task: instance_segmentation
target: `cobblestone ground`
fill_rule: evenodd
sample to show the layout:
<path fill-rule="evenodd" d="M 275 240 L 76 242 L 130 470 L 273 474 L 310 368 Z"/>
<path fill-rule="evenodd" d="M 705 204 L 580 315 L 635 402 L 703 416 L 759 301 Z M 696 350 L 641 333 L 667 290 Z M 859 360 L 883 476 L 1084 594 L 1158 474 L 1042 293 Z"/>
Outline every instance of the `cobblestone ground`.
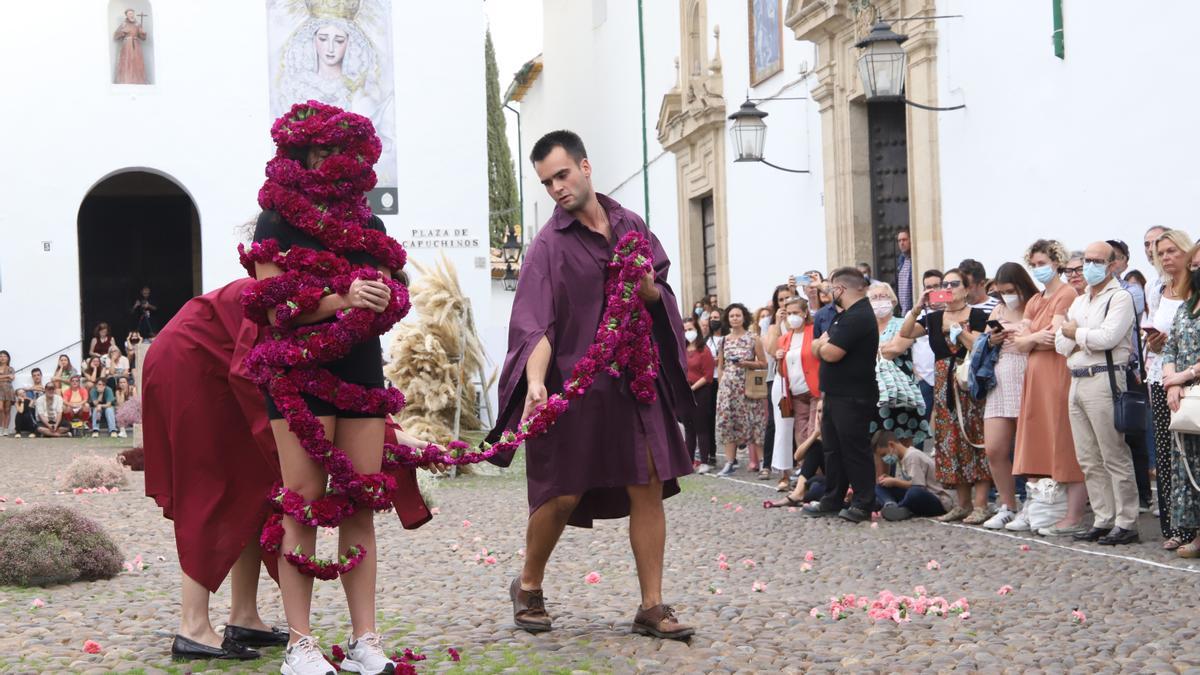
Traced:
<path fill-rule="evenodd" d="M 627 629 L 639 597 L 624 522 L 603 522 L 593 530 L 569 529 L 549 570 L 546 590 L 557 629 L 536 638 L 513 628 L 506 588 L 519 567 L 526 505 L 521 470 L 444 482 L 437 494 L 440 516 L 416 532 L 404 532 L 391 514 L 379 517 L 381 560 L 379 626 L 389 644 L 425 653 L 424 672 L 948 672 L 1200 672 L 1200 616 L 1196 592 L 1199 570 L 1160 550 L 1155 525 L 1147 515 L 1142 522 L 1143 544 L 1118 549 L 987 533 L 979 529 L 920 522 L 851 525 L 835 520 L 813 520 L 785 509 L 763 511 L 761 501 L 774 494 L 758 481 L 689 477 L 680 496 L 668 500 L 667 598 L 699 632 L 689 645 L 634 636 Z M 170 526 L 143 494 L 140 473 L 118 495 L 55 495 L 54 473 L 82 452 L 115 453 L 115 440 L 52 441 L 0 439 L 0 492 L 9 511 L 37 504 L 73 504 L 103 523 L 130 560 L 140 553 L 152 566 L 108 581 L 37 589 L 0 588 L 0 672 L 201 672 L 204 668 L 278 673 L 279 649 L 250 664 L 172 664 L 167 653 L 177 619 L 179 578 Z M 970 602 L 970 618 L 915 617 L 910 623 L 875 622 L 860 611 L 841 621 L 809 616 L 812 607 L 827 607 L 831 595 L 911 594 L 917 584 L 952 601 L 963 596 Z M 344 598 L 337 583 L 318 583 L 313 624 L 326 646 L 346 638 Z M 261 594 L 264 619 L 281 625 L 283 616 L 275 587 L 265 582 Z M 216 623 L 229 606 L 224 588 L 213 602 Z M 81 648 L 87 638 L 101 643 L 104 653 L 88 656 Z M 483 547 L 498 561 L 491 565 L 475 560 Z M 1088 616 L 1084 624 L 1072 623 L 1071 612 L 1077 607 Z M 463 654 L 458 664 L 448 660 L 450 646 Z M 719 570 L 718 555 L 725 554 L 730 570 Z M 602 579 L 594 585 L 584 580 L 594 570 Z M 806 551 L 814 552 L 810 570 L 803 565 Z M 1011 595 L 997 595 L 1002 585 L 1012 585 Z"/>

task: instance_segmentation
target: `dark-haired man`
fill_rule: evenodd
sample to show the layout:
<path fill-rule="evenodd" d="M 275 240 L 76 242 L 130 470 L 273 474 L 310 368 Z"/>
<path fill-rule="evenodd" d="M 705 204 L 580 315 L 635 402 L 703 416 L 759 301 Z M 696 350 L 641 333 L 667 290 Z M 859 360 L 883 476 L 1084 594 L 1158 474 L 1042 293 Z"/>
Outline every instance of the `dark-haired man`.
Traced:
<path fill-rule="evenodd" d="M 999 302 L 998 298 L 988 295 L 986 290 L 988 281 L 985 268 L 979 261 L 969 258 L 963 260 L 957 267 L 962 274 L 964 285 L 967 292 L 967 301 L 972 308 L 981 309 L 990 314 Z"/>
<path fill-rule="evenodd" d="M 906 228 L 898 232 L 896 236 L 896 243 L 898 252 L 896 266 L 896 280 L 895 289 L 898 296 L 902 316 L 907 314 L 911 309 L 914 301 L 913 292 L 913 274 L 910 233 Z"/>
<path fill-rule="evenodd" d="M 879 344 L 878 324 L 866 295 L 867 283 L 861 273 L 854 267 L 843 267 L 834 271 L 830 278 L 833 301 L 842 311 L 837 314 L 827 332 L 813 342 L 812 353 L 821 361 L 819 377 L 824 406 L 821 429 L 828 489 L 820 502 L 804 507 L 806 515 L 817 516 L 836 515 L 855 523 L 869 519 L 875 502 L 875 468 L 870 447 L 869 428 L 877 409 L 878 392 L 875 374 L 875 361 Z M 843 502 L 849 486 L 854 490 L 852 503 L 843 509 Z"/>
<path fill-rule="evenodd" d="M 651 241 L 655 273 L 645 275 L 637 291 L 652 319 L 652 336 L 660 355 L 656 402 L 639 404 L 624 381 L 602 374 L 545 435 L 526 441 L 529 514 L 524 568 L 509 588 L 516 626 L 534 633 L 552 628 L 542 591 L 545 566 L 566 524 L 590 527 L 593 519 L 630 517 L 630 540 L 636 564 L 642 600 L 634 618 L 633 632 L 669 639 L 685 639 L 693 633 L 662 600 L 662 578 L 666 528 L 662 499 L 680 492 L 676 478 L 691 473 L 692 465 L 676 420 L 691 413 L 695 404 L 687 384 L 682 328 L 677 302 L 666 280 L 670 262 L 657 239 L 640 217 L 592 188 L 592 168 L 581 138 L 568 130 L 548 133 L 535 144 L 530 157 L 537 175 L 557 207 L 526 253 L 512 310 L 508 353 L 500 381 L 500 417 L 488 440 L 516 426 L 546 400 L 550 391 L 559 392 L 592 342 L 604 310 L 606 267 L 617 241 L 630 232 L 639 232 Z"/>

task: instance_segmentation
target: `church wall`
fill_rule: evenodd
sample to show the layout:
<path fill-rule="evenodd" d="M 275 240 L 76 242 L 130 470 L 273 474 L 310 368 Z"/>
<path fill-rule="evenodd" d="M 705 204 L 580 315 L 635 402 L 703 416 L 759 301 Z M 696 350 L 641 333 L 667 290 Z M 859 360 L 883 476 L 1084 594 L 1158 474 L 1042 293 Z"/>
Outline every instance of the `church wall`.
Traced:
<path fill-rule="evenodd" d="M 1149 269 L 1140 248 L 1144 231 L 1154 223 L 1200 234 L 1194 213 L 1195 173 L 1190 167 L 1197 146 L 1190 112 L 1200 97 L 1184 75 L 1195 54 L 1190 43 L 1163 37 L 1164 16 L 1172 26 L 1187 26 L 1200 17 L 1200 6 L 1181 0 L 1162 4 L 1151 11 L 1132 11 L 1128 4 L 1114 2 L 1064 3 L 1065 60 L 1055 57 L 1050 37 L 1053 29 L 1051 3 L 987 3 L 941 0 L 937 14 L 963 14 L 964 18 L 938 21 L 939 105 L 967 104 L 966 110 L 941 113 L 939 121 L 945 263 L 952 266 L 965 257 L 978 257 L 991 273 L 1003 261 L 1018 260 L 1026 245 L 1041 237 L 1060 238 L 1069 248 L 1080 249 L 1096 239 L 1121 238 L 1132 246 L 1132 267 Z M 998 235 L 1001 245 L 984 244 Z"/>
<path fill-rule="evenodd" d="M 169 176 L 193 197 L 201 223 L 202 290 L 207 292 L 244 274 L 235 255 L 240 226 L 258 213 L 256 194 L 263 181 L 263 167 L 271 154 L 265 2 L 245 3 L 240 13 L 186 0 L 155 0 L 148 25 L 155 31 L 154 86 L 111 85 L 109 3 L 44 3 L 37 11 L 42 30 L 14 32 L 8 47 L 16 53 L 37 54 L 28 67 L 7 69 L 1 78 L 7 91 L 27 93 L 17 105 L 0 106 L 0 122 L 7 131 L 0 178 L 5 197 L 0 204 L 0 347 L 12 351 L 16 366 L 79 340 L 79 292 L 76 220 L 80 203 L 95 184 L 108 175 L 128 169 L 146 169 Z M 467 160 L 484 152 L 483 17 L 479 2 L 462 1 L 432 3 L 394 3 L 393 11 L 400 167 L 399 215 L 383 217 L 390 233 L 402 240 L 413 239 L 413 230 L 468 229 L 465 239 L 478 239 L 479 246 L 449 249 L 465 289 L 479 307 L 488 305 L 487 269 L 475 267 L 477 257 L 487 263 L 486 164 Z M 433 260 L 436 248 L 411 250 L 410 259 Z"/>

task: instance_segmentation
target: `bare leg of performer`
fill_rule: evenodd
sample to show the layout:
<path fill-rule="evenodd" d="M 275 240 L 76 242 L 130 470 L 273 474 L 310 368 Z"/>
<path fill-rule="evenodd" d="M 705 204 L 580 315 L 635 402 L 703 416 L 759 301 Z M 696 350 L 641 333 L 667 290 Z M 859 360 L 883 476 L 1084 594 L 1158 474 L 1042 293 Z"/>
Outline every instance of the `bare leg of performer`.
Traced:
<path fill-rule="evenodd" d="M 631 485 L 626 488 L 630 501 L 629 537 L 635 560 L 642 599 L 641 609 L 649 609 L 662 604 L 662 583 L 666 530 L 662 493 L 662 485 L 652 458 L 648 451 L 649 482 L 644 485 Z"/>
<path fill-rule="evenodd" d="M 231 604 L 228 625 L 270 632 L 271 628 L 263 622 L 258 611 L 257 596 L 261 564 L 261 550 L 257 541 L 252 540 L 243 550 L 233 568 L 230 576 Z"/>
<path fill-rule="evenodd" d="M 530 516 L 527 526 L 527 536 L 526 555 L 520 578 L 520 585 L 523 590 L 540 590 L 542 587 L 546 565 L 570 517 L 581 497 L 580 495 L 567 495 L 551 499 L 544 503 Z"/>
<path fill-rule="evenodd" d="M 288 428 L 286 420 L 272 420 L 271 424 L 279 454 L 283 485 L 299 493 L 307 501 L 324 495 L 327 477 L 325 471 L 308 457 L 299 440 Z M 289 644 L 294 644 L 300 637 L 311 635 L 310 616 L 313 578 L 304 574 L 284 559 L 281 552 L 279 567 L 279 583 L 290 634 Z M 299 524 L 288 515 L 283 520 L 284 533 L 281 551 L 293 551 L 298 545 L 302 553 L 312 556 L 315 552 L 316 528 Z M 327 437 L 333 437 L 336 424 L 335 417 L 319 417 Z"/>
<path fill-rule="evenodd" d="M 342 521 L 339 527 L 339 550 L 342 554 L 353 545 L 363 545 L 367 552 L 356 568 L 340 577 L 347 600 L 354 638 L 376 631 L 375 595 L 378 559 L 373 519 L 374 511 L 361 507 L 354 515 Z M 356 473 L 364 474 L 377 473 L 381 468 L 385 425 L 383 418 L 361 419 L 344 419 L 338 419 L 335 441 L 335 445 L 347 452 Z"/>

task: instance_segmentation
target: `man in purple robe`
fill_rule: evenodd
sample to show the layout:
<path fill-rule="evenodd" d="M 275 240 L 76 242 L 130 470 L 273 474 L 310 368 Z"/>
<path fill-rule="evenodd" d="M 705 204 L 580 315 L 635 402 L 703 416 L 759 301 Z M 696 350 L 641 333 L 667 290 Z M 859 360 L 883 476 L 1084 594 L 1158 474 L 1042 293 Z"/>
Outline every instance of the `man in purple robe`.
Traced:
<path fill-rule="evenodd" d="M 679 492 L 677 478 L 693 471 L 678 423 L 695 405 L 687 381 L 681 319 L 675 297 L 666 280 L 670 262 L 658 240 L 640 217 L 592 188 L 590 163 L 580 137 L 569 131 L 555 131 L 537 141 L 530 158 L 541 181 L 558 206 L 526 253 L 512 310 L 508 352 L 500 381 L 500 417 L 488 440 L 494 442 L 505 429 L 513 429 L 553 392 L 561 392 L 575 365 L 591 345 L 604 312 L 606 268 L 618 240 L 632 230 L 642 233 L 651 243 L 655 273 L 646 275 L 638 292 L 653 320 L 652 337 L 660 352 L 656 402 L 641 405 L 631 393 L 628 378 L 600 374 L 583 397 L 575 400 L 547 433 L 526 442 L 529 515 L 524 568 L 510 586 L 515 625 L 533 633 L 551 629 L 551 619 L 545 610 L 542 584 L 546 564 L 566 524 L 590 528 L 593 519 L 630 517 L 630 541 L 636 563 L 642 600 L 633 623 L 633 632 L 669 639 L 687 639 L 695 630 L 679 622 L 661 595 L 666 526 L 662 500 Z M 505 466 L 512 456 L 498 459 Z"/>

